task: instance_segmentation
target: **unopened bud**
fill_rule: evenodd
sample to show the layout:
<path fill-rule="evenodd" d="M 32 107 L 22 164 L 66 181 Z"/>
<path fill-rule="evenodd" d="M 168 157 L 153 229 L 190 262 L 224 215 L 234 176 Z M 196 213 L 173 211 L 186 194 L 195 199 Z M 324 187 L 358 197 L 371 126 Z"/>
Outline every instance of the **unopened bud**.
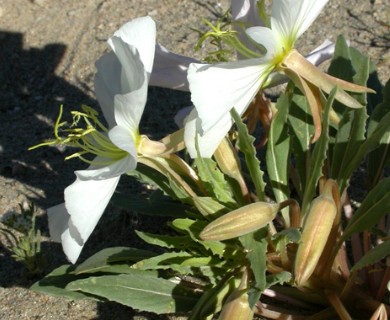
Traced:
<path fill-rule="evenodd" d="M 240 165 L 239 164 L 239 160 L 229 140 L 226 138 L 223 139 L 218 147 L 214 153 L 214 157 L 217 162 L 219 167 L 223 173 L 233 178 L 241 175 Z"/>
<path fill-rule="evenodd" d="M 236 289 L 232 293 L 228 298 L 226 302 L 223 307 L 218 320 L 252 320 L 254 312 L 250 307 L 248 298 L 248 294 L 245 289 L 245 291 Z"/>
<path fill-rule="evenodd" d="M 204 240 L 214 240 L 216 241 L 234 238 L 244 235 L 259 229 L 265 226 L 274 219 L 279 209 L 279 205 L 263 202 L 257 202 L 245 206 L 230 212 L 215 220 L 205 227 L 203 231 L 200 234 L 200 238 Z"/>
<path fill-rule="evenodd" d="M 254 312 L 249 303 L 248 288 L 248 274 L 246 269 L 242 276 L 242 278 L 239 287 L 232 291 L 233 292 L 229 295 L 224 304 L 219 317 L 218 320 L 252 320 Z"/>
<path fill-rule="evenodd" d="M 333 222 L 337 213 L 337 207 L 333 199 L 333 198 L 322 195 L 312 201 L 311 206 L 306 218 L 301 237 L 301 241 L 296 254 L 294 269 L 295 282 L 297 286 L 304 284 L 310 277 L 314 271 L 322 254 L 332 228 Z"/>

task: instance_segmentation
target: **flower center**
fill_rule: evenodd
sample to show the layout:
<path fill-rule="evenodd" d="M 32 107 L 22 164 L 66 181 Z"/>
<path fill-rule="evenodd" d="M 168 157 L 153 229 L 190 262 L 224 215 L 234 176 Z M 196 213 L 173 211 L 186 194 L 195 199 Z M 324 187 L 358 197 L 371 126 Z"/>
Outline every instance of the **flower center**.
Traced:
<path fill-rule="evenodd" d="M 107 134 L 109 130 L 98 120 L 98 112 L 93 108 L 83 105 L 82 108 L 82 112 L 78 111 L 71 111 L 73 121 L 70 126 L 66 121 L 61 122 L 63 109 L 61 105 L 59 115 L 54 127 L 54 132 L 55 138 L 33 147 L 31 149 L 42 146 L 55 145 L 63 145 L 77 148 L 80 150 L 66 157 L 65 160 L 78 157 L 85 162 L 91 164 L 92 161 L 84 156 L 89 155 L 98 156 L 103 159 L 98 164 L 101 165 L 108 165 L 126 156 L 127 152 L 119 148 L 111 142 Z M 136 143 L 139 139 L 136 132 L 131 137 Z M 67 133 L 64 137 L 60 135 L 60 131 Z M 92 163 L 97 164 L 96 160 Z"/>

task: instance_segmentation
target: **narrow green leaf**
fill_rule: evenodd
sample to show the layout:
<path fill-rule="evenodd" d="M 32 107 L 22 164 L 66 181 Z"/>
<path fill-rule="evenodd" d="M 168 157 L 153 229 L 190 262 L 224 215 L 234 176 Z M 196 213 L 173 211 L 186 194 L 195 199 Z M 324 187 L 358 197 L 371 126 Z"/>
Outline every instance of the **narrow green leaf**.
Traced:
<path fill-rule="evenodd" d="M 194 242 L 199 244 L 205 248 L 206 250 L 210 250 L 211 253 L 220 257 L 222 257 L 225 253 L 227 248 L 227 244 L 219 241 L 206 241 L 199 239 L 199 235 L 206 226 L 208 222 L 204 221 L 195 220 L 189 219 L 176 219 L 172 222 L 172 226 L 178 231 L 184 232 L 190 236 Z"/>
<path fill-rule="evenodd" d="M 349 177 L 354 172 L 364 159 L 368 153 L 374 150 L 380 146 L 383 138 L 384 137 L 389 134 L 390 130 L 390 111 L 382 118 L 376 127 L 371 134 L 363 143 L 358 150 L 354 152 L 354 156 L 344 171 L 344 176 Z M 348 184 L 348 180 L 342 180 L 339 185 L 341 192 L 346 188 Z"/>
<path fill-rule="evenodd" d="M 101 300 L 97 297 L 86 293 L 76 292 L 65 289 L 68 283 L 80 279 L 80 277 L 71 273 L 74 269 L 74 266 L 68 265 L 64 265 L 53 270 L 53 271 L 42 279 L 32 285 L 30 289 L 37 292 L 48 294 L 54 296 L 65 297 L 69 299 L 75 300 L 86 299 L 97 300 Z"/>
<path fill-rule="evenodd" d="M 229 209 L 224 205 L 210 197 L 194 197 L 193 200 L 194 204 L 203 216 L 209 219 L 212 218 L 214 219 L 229 211 Z"/>
<path fill-rule="evenodd" d="M 102 250 L 90 257 L 82 263 L 75 268 L 72 273 L 76 274 L 91 273 L 98 272 L 102 272 L 102 270 L 107 268 L 110 264 L 122 262 L 129 262 L 133 263 L 156 255 L 156 253 L 144 250 L 134 248 L 124 247 L 116 247 L 112 248 L 107 248 Z"/>
<path fill-rule="evenodd" d="M 328 73 L 331 75 L 346 81 L 352 81 L 355 73 L 353 66 L 351 61 L 350 48 L 347 42 L 344 37 L 345 36 L 339 35 L 336 41 L 335 49 L 331 63 L 328 69 Z"/>
<path fill-rule="evenodd" d="M 137 235 L 143 240 L 147 243 L 154 245 L 155 245 L 166 248 L 182 250 L 183 249 L 190 246 L 193 242 L 193 240 L 188 236 L 173 236 L 154 234 L 148 233 L 146 232 L 136 231 Z"/>
<path fill-rule="evenodd" d="M 361 145 L 365 138 L 365 126 L 367 115 L 365 108 L 355 110 L 349 110 L 343 114 L 343 117 L 339 125 L 339 129 L 335 138 L 333 150 L 333 156 L 331 162 L 331 177 L 338 181 L 343 180 L 347 180 L 351 177 L 345 175 L 345 168 L 354 156 L 356 151 Z"/>
<path fill-rule="evenodd" d="M 256 150 L 254 144 L 255 139 L 249 135 L 246 125 L 242 121 L 240 116 L 234 108 L 231 111 L 231 116 L 232 116 L 237 127 L 238 133 L 238 147 L 245 157 L 246 164 L 250 174 L 253 184 L 254 184 L 259 201 L 265 201 L 265 187 L 266 185 L 263 178 L 264 173 L 260 170 L 260 162 L 256 155 Z"/>
<path fill-rule="evenodd" d="M 332 107 L 337 89 L 336 86 L 330 93 L 324 110 L 321 136 L 320 137 L 315 144 L 309 166 L 310 170 L 310 174 L 307 179 L 304 191 L 302 206 L 302 214 L 305 215 L 309 207 L 311 201 L 315 194 L 317 184 L 319 179 L 322 175 L 322 171 L 323 165 L 327 155 L 326 153 L 328 148 L 329 136 L 329 112 Z"/>
<path fill-rule="evenodd" d="M 284 271 L 281 272 L 276 274 L 267 275 L 266 278 L 267 284 L 267 288 L 269 288 L 277 284 L 283 285 L 283 284 L 288 282 L 290 281 L 292 276 L 290 272 Z"/>
<path fill-rule="evenodd" d="M 285 229 L 273 235 L 272 238 L 274 245 L 277 245 L 280 240 L 286 239 L 288 243 L 289 242 L 298 243 L 300 239 L 301 235 L 301 233 L 298 229 L 294 228 L 287 228 L 289 229 Z"/>
<path fill-rule="evenodd" d="M 249 234 L 242 236 L 239 238 L 245 249 L 247 253 L 247 257 L 250 262 L 252 271 L 253 271 L 255 279 L 255 286 L 260 294 L 266 289 L 266 256 L 268 241 L 267 243 L 268 227 L 265 227 L 261 229 Z"/>
<path fill-rule="evenodd" d="M 233 275 L 228 275 L 221 279 L 216 285 L 209 289 L 205 291 L 192 310 L 188 320 L 206 319 L 206 317 L 216 313 L 221 310 L 223 301 L 234 286 L 235 279 L 231 276 Z"/>
<path fill-rule="evenodd" d="M 357 110 L 345 109 L 342 115 L 337 134 L 335 138 L 334 145 L 332 152 L 331 169 L 331 177 L 338 181 L 348 181 L 350 177 L 345 175 L 345 169 L 353 158 L 357 149 L 361 146 L 365 138 L 365 132 L 367 116 L 366 107 Z M 342 60 L 348 61 L 347 66 L 343 68 L 343 79 L 365 87 L 369 78 L 370 66 L 370 62 L 368 58 L 363 55 L 358 51 L 348 47 L 342 37 L 341 39 L 344 54 Z M 363 105 L 367 105 L 367 97 L 366 93 L 356 94 L 350 94 L 359 101 Z M 349 76 L 345 79 L 345 71 Z M 337 59 L 341 59 L 340 55 Z"/>
<path fill-rule="evenodd" d="M 194 161 L 194 163 L 197 168 L 199 177 L 204 184 L 209 194 L 216 199 L 225 204 L 233 204 L 234 202 L 232 191 L 229 184 L 226 180 L 224 175 L 219 169 L 216 162 L 214 160 L 205 158 L 197 157 Z"/>
<path fill-rule="evenodd" d="M 377 149 L 370 153 L 368 157 L 368 174 L 369 188 L 372 188 L 380 179 L 382 174 L 385 167 L 389 165 L 390 161 L 390 131 L 384 135 L 379 143 L 380 145 Z M 368 137 L 373 133 L 377 126 L 381 118 L 390 112 L 390 79 L 386 84 L 383 90 L 383 102 L 382 102 L 376 106 L 370 117 L 367 133 Z"/>
<path fill-rule="evenodd" d="M 350 48 L 347 42 L 341 34 L 336 40 L 335 49 L 331 63 L 328 69 L 328 74 L 329 74 L 335 77 L 349 82 L 353 82 L 353 78 L 356 73 L 351 60 L 351 55 Z M 334 103 L 333 107 L 338 114 L 341 115 L 345 112 L 346 108 L 345 106 L 336 100 Z"/>
<path fill-rule="evenodd" d="M 351 272 L 357 271 L 367 266 L 372 265 L 390 255 L 390 240 L 388 240 L 384 242 L 375 247 L 369 251 L 352 267 Z"/>
<path fill-rule="evenodd" d="M 212 268 L 222 268 L 222 263 L 220 259 L 213 258 L 212 256 L 194 256 L 193 254 L 183 251 L 179 252 L 170 252 L 164 253 L 158 256 L 143 260 L 136 263 L 132 267 L 139 270 L 172 270 L 177 272 L 181 274 L 193 274 L 204 273 L 208 275 L 213 273 L 209 270 Z M 198 271 L 194 269 L 195 267 Z"/>
<path fill-rule="evenodd" d="M 164 253 L 160 255 L 140 261 L 133 265 L 133 268 L 141 270 L 164 270 L 171 269 L 176 271 L 180 273 L 185 273 L 189 271 L 189 267 L 182 267 L 181 265 L 184 260 L 192 257 L 192 254 L 182 251 L 180 252 L 170 252 Z"/>
<path fill-rule="evenodd" d="M 383 216 L 387 215 L 390 211 L 390 178 L 384 178 L 368 193 L 361 205 L 356 211 L 347 225 L 343 234 L 339 242 L 340 243 L 346 239 L 352 234 L 360 231 L 368 230 L 376 224 Z"/>
<path fill-rule="evenodd" d="M 310 146 L 311 138 L 314 133 L 314 128 L 309 106 L 307 99 L 299 92 L 296 89 L 292 98 L 288 119 L 292 154 L 294 161 L 293 165 L 294 165 L 298 174 L 299 181 L 296 181 L 295 186 L 300 197 L 302 197 L 308 174 L 309 169 L 310 151 Z"/>
<path fill-rule="evenodd" d="M 288 175 L 289 150 L 290 142 L 289 134 L 287 128 L 287 116 L 289 108 L 289 100 L 286 95 L 282 95 L 278 100 L 276 107 L 278 110 L 272 121 L 268 137 L 267 149 L 266 156 L 267 172 L 269 176 L 274 195 L 277 203 L 280 203 L 289 198 Z M 290 226 L 289 209 L 285 207 L 282 211 L 283 218 L 287 226 Z"/>
<path fill-rule="evenodd" d="M 84 292 L 103 297 L 109 300 L 141 310 L 159 314 L 181 312 L 186 312 L 190 311 L 199 298 L 198 294 L 188 288 L 164 279 L 156 277 L 156 276 L 147 272 L 139 270 L 134 270 L 131 274 L 100 276 L 102 277 L 92 277 L 72 282 L 65 288 L 68 290 Z"/>

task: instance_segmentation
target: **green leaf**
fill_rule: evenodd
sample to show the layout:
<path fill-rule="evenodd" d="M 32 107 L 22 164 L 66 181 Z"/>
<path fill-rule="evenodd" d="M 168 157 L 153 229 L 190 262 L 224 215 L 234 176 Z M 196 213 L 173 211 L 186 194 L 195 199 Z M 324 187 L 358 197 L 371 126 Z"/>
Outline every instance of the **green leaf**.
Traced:
<path fill-rule="evenodd" d="M 227 297 L 228 294 L 234 287 L 235 280 L 232 275 L 228 275 L 223 278 L 213 287 L 205 291 L 192 310 L 190 316 L 187 320 L 193 320 L 204 319 L 208 316 L 216 313 L 220 311 L 222 307 L 223 300 Z"/>
<path fill-rule="evenodd" d="M 388 240 L 384 242 L 375 247 L 369 251 L 352 267 L 351 272 L 357 271 L 367 266 L 372 265 L 390 255 L 390 240 Z"/>
<path fill-rule="evenodd" d="M 373 150 L 379 147 L 383 138 L 384 137 L 389 134 L 390 130 L 390 112 L 384 115 L 376 127 L 371 134 L 363 143 L 358 150 L 354 152 L 354 156 L 344 171 L 344 176 L 349 177 L 354 172 L 364 159 L 367 154 Z M 340 190 L 344 190 L 347 187 L 348 181 L 344 180 L 339 183 Z"/>
<path fill-rule="evenodd" d="M 218 200 L 222 203 L 227 204 L 231 204 L 235 203 L 233 196 L 232 191 L 229 184 L 226 180 L 224 175 L 219 169 L 216 162 L 211 159 L 198 157 L 193 161 L 197 169 L 199 177 L 203 183 L 209 195 Z"/>
<path fill-rule="evenodd" d="M 156 170 L 153 169 L 141 163 L 138 163 L 137 166 L 136 170 L 129 171 L 127 174 L 130 176 L 134 177 L 138 180 L 144 183 L 147 183 L 159 188 L 161 190 L 166 194 L 172 197 L 173 199 L 174 194 L 171 192 L 168 179 L 162 174 Z"/>
<path fill-rule="evenodd" d="M 330 93 L 324 110 L 321 136 L 320 137 L 315 144 L 309 166 L 310 170 L 310 174 L 307 179 L 304 191 L 302 206 L 302 214 L 305 215 L 309 207 L 311 201 L 314 196 L 316 189 L 317 183 L 322 175 L 322 171 L 323 165 L 327 155 L 326 153 L 328 148 L 329 136 L 329 112 L 333 104 L 335 95 L 337 91 L 336 86 Z"/>
<path fill-rule="evenodd" d="M 134 248 L 124 247 L 115 247 L 113 248 L 107 248 L 102 250 L 90 257 L 82 263 L 75 268 L 71 273 L 77 274 L 101 272 L 112 264 L 122 262 L 136 262 L 156 255 L 156 253 L 144 250 Z"/>
<path fill-rule="evenodd" d="M 190 246 L 193 242 L 193 240 L 188 236 L 171 236 L 155 234 L 148 233 L 146 232 L 136 231 L 137 235 L 143 240 L 147 243 L 154 245 L 160 246 L 161 247 L 173 249 L 177 249 L 181 250 Z"/>
<path fill-rule="evenodd" d="M 335 49 L 331 63 L 328 69 L 328 73 L 333 76 L 351 82 L 355 73 L 354 69 L 352 65 L 350 53 L 350 48 L 347 42 L 341 34 L 337 39 L 335 46 Z"/>
<path fill-rule="evenodd" d="M 289 108 L 289 100 L 286 95 L 282 95 L 278 100 L 276 107 L 278 111 L 272 120 L 268 138 L 266 157 L 267 170 L 275 198 L 277 203 L 281 203 L 289 198 L 288 177 L 289 148 L 290 144 L 289 134 L 287 128 L 287 116 Z M 282 211 L 283 218 L 287 226 L 290 226 L 289 209 L 285 207 Z"/>
<path fill-rule="evenodd" d="M 187 252 L 182 251 L 180 252 L 170 252 L 164 253 L 158 256 L 143 260 L 138 262 L 131 267 L 141 270 L 172 270 L 177 272 L 181 274 L 203 274 L 207 276 L 213 276 L 213 271 L 210 269 L 221 268 L 223 264 L 220 259 L 217 259 L 211 256 L 196 256 L 192 254 Z"/>
<path fill-rule="evenodd" d="M 368 230 L 376 224 L 383 216 L 387 215 L 390 211 L 390 178 L 383 178 L 375 187 L 375 188 L 368 193 L 361 205 L 356 211 L 347 225 L 343 234 L 339 242 L 340 243 L 346 239 L 352 234 L 360 231 Z"/>
<path fill-rule="evenodd" d="M 107 299 L 133 308 L 158 314 L 184 312 L 190 311 L 199 298 L 198 294 L 188 288 L 165 279 L 159 278 L 153 274 L 143 271 L 134 269 L 131 274 L 100 276 L 102 277 L 92 277 L 85 279 L 75 281 L 69 284 L 66 289 L 74 291 L 79 291 L 103 297 Z"/>
<path fill-rule="evenodd" d="M 274 285 L 278 284 L 282 285 L 290 281 L 292 276 L 290 272 L 284 271 L 281 272 L 276 274 L 266 275 L 267 288 L 269 288 L 273 286 Z"/>
<path fill-rule="evenodd" d="M 314 129 L 313 122 L 308 102 L 306 98 L 298 91 L 296 90 L 292 98 L 288 119 L 290 136 L 292 155 L 295 160 L 294 164 L 299 177 L 299 181 L 296 181 L 295 186 L 300 197 L 302 197 L 308 174 L 310 155 L 310 150 L 311 138 L 314 133 Z"/>
<path fill-rule="evenodd" d="M 340 79 L 350 82 L 353 82 L 353 78 L 356 73 L 351 60 L 350 48 L 347 42 L 341 34 L 337 39 L 335 46 L 335 51 L 333 55 L 333 58 L 330 65 L 328 69 L 328 74 Z M 345 112 L 346 108 L 341 102 L 335 101 L 333 106 L 336 112 L 341 115 Z"/>
<path fill-rule="evenodd" d="M 249 135 L 246 125 L 242 121 L 240 116 L 234 108 L 230 112 L 232 116 L 237 127 L 238 133 L 238 147 L 244 155 L 246 163 L 248 169 L 253 183 L 255 187 L 257 196 L 260 202 L 265 200 L 265 187 L 266 185 L 263 179 L 263 173 L 260 168 L 260 162 L 256 155 L 256 150 L 254 144 L 255 139 Z"/>
<path fill-rule="evenodd" d="M 68 283 L 80 279 L 80 277 L 71 273 L 74 269 L 74 266 L 68 265 L 64 265 L 53 270 L 53 271 L 42 279 L 32 285 L 30 289 L 37 292 L 48 294 L 54 296 L 65 297 L 69 299 L 75 300 L 86 299 L 97 300 L 101 300 L 97 297 L 86 293 L 76 292 L 65 289 Z"/>
<path fill-rule="evenodd" d="M 250 262 L 252 271 L 253 271 L 255 279 L 255 286 L 260 294 L 266 289 L 266 255 L 268 242 L 266 238 L 268 234 L 268 227 L 265 227 L 252 233 L 242 236 L 239 238 L 245 249 L 247 253 L 247 257 Z"/>
<path fill-rule="evenodd" d="M 348 108 L 344 108 L 336 137 L 334 143 L 331 165 L 331 177 L 344 185 L 344 182 L 349 180 L 350 176 L 345 176 L 345 169 L 348 165 L 358 149 L 365 139 L 365 132 L 367 116 L 366 107 L 356 110 L 352 110 Z M 343 49 L 338 50 L 342 51 L 334 61 L 337 65 L 340 59 L 343 63 L 343 68 L 340 70 L 333 70 L 333 75 L 362 86 L 366 86 L 369 77 L 370 67 L 370 63 L 369 59 L 356 50 L 348 47 L 344 38 L 340 37 L 336 45 Z M 363 105 L 367 105 L 367 97 L 366 93 L 356 94 L 350 94 L 359 101 Z M 332 65 L 329 72 L 332 73 Z"/>
<path fill-rule="evenodd" d="M 195 220 L 189 219 L 176 219 L 172 222 L 172 226 L 178 231 L 184 232 L 190 236 L 194 242 L 199 244 L 207 250 L 209 250 L 213 254 L 222 257 L 225 253 L 227 248 L 227 244 L 219 241 L 206 241 L 199 239 L 199 235 L 206 226 L 208 222 L 204 221 Z"/>
<path fill-rule="evenodd" d="M 224 205 L 210 197 L 194 197 L 193 200 L 194 204 L 201 214 L 205 217 L 210 219 L 210 216 L 215 219 L 230 210 Z"/>
<path fill-rule="evenodd" d="M 377 149 L 370 153 L 368 157 L 368 175 L 369 187 L 372 188 L 380 179 L 384 169 L 390 162 L 390 130 L 382 137 L 379 143 L 380 145 Z M 390 112 L 390 81 L 389 79 L 383 90 L 383 102 L 377 105 L 371 115 L 368 126 L 367 134 L 368 138 L 374 131 L 377 127 L 380 119 Z"/>
<path fill-rule="evenodd" d="M 190 267 L 189 269 L 188 266 L 183 267 L 182 264 L 185 260 L 193 257 L 193 255 L 187 252 L 182 251 L 180 252 L 168 252 L 151 258 L 145 259 L 136 263 L 132 267 L 136 269 L 143 270 L 164 270 L 171 269 L 176 271 L 180 273 L 186 273 L 190 271 Z"/>
<path fill-rule="evenodd" d="M 349 164 L 349 163 L 354 156 L 356 151 L 361 145 L 365 139 L 365 126 L 367 115 L 365 108 L 354 110 L 351 109 L 344 113 L 343 117 L 339 125 L 339 128 L 335 140 L 333 150 L 333 155 L 331 163 L 331 177 L 338 181 L 348 181 L 350 177 L 345 175 L 345 169 Z"/>
<path fill-rule="evenodd" d="M 278 245 L 277 244 L 280 240 L 287 239 L 287 243 L 288 242 L 298 243 L 301 237 L 301 233 L 298 229 L 294 228 L 287 228 L 273 235 L 272 238 L 274 245 Z"/>

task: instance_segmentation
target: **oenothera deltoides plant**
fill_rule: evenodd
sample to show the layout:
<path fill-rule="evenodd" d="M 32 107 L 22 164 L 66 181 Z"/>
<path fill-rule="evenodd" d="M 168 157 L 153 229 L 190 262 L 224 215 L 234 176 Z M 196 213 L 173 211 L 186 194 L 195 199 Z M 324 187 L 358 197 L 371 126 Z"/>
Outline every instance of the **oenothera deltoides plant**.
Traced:
<path fill-rule="evenodd" d="M 109 41 L 112 51 L 98 60 L 95 90 L 109 129 L 98 120 L 97 112 L 85 106 L 82 112 L 73 112 L 74 123 L 70 126 L 58 119 L 55 128 L 55 139 L 44 144 L 64 144 L 79 147 L 80 151 L 74 155 L 90 163 L 90 169 L 76 172 L 77 181 L 65 190 L 65 204 L 49 209 L 50 230 L 54 240 L 61 241 L 68 258 L 74 263 L 109 201 L 123 209 L 151 215 L 165 215 L 171 231 L 167 234 L 154 234 L 138 230 L 137 235 L 148 244 L 161 247 L 155 251 L 129 247 L 106 248 L 77 265 L 62 266 L 34 285 L 35 290 L 80 299 L 112 300 L 137 309 L 158 313 L 184 313 L 191 319 L 252 319 L 256 314 L 271 319 L 386 319 L 388 314 L 389 246 L 390 179 L 383 175 L 389 163 L 390 117 L 390 83 L 383 88 L 375 77 L 375 68 L 369 60 L 339 37 L 328 73 L 321 73 L 293 48 L 294 41 L 310 26 L 327 1 L 273 1 L 271 16 L 267 19 L 263 2 L 239 1 L 232 7 L 234 16 L 243 25 L 253 23 L 253 12 L 259 13 L 258 20 L 271 27 L 250 27 L 247 33 L 254 41 L 243 51 L 246 42 L 236 25 L 218 21 L 211 34 L 218 45 L 237 46 L 240 61 L 204 65 L 195 62 L 188 65 L 188 79 L 195 108 L 184 121 L 185 127 L 159 141 L 153 141 L 138 133 L 138 126 L 145 104 L 149 76 L 157 84 L 185 89 L 181 71 L 192 59 L 173 54 L 159 46 L 155 57 L 157 68 L 152 67 L 155 50 L 155 24 L 149 17 L 135 19 L 119 29 Z M 137 195 L 113 192 L 122 173 L 155 185 L 155 191 L 144 201 Z M 253 116 L 265 113 L 259 109 L 267 111 L 268 125 L 261 149 L 256 150 Z M 261 90 L 281 76 L 291 80 L 276 102 L 271 102 Z M 363 174 L 350 178 L 366 162 L 366 185 Z M 180 71 L 163 83 L 163 71 Z M 368 192 L 358 198 L 353 190 L 363 189 L 365 183 Z M 254 55 L 246 60 L 241 58 L 245 54 Z M 208 37 L 201 35 L 200 42 Z"/>
<path fill-rule="evenodd" d="M 50 232 L 53 240 L 62 242 L 64 251 L 71 262 L 75 263 L 85 243 L 95 227 L 117 186 L 120 176 L 136 168 L 138 162 L 146 161 L 153 166 L 153 158 L 161 157 L 182 148 L 182 138 L 171 135 L 158 142 L 149 140 L 146 136 L 139 134 L 138 126 L 146 103 L 149 77 L 152 69 L 154 56 L 156 30 L 154 21 L 148 17 L 133 20 L 118 30 L 108 42 L 113 51 L 103 56 L 96 64 L 98 71 L 95 78 L 95 86 L 96 94 L 109 127 L 108 129 L 99 121 L 96 111 L 84 105 L 82 112 L 73 112 L 73 124 L 64 130 L 68 136 L 62 137 L 60 131 L 67 123 L 61 122 L 62 108 L 55 127 L 55 139 L 42 144 L 45 145 L 59 144 L 77 147 L 81 149 L 67 158 L 77 157 L 91 165 L 87 170 L 76 171 L 76 181 L 65 190 L 65 203 L 49 209 L 48 212 Z M 85 155 L 91 155 L 96 156 L 90 161 Z M 80 128 L 79 124 L 84 121 L 86 128 Z"/>
<path fill-rule="evenodd" d="M 267 85 L 268 76 L 274 71 L 278 71 L 288 76 L 305 94 L 309 102 L 316 131 L 311 140 L 316 141 L 319 137 L 321 130 L 321 116 L 322 110 L 321 91 L 329 93 L 335 85 L 339 87 L 335 98 L 350 108 L 360 108 L 361 104 L 346 93 L 344 90 L 356 92 L 367 92 L 369 89 L 336 79 L 319 71 L 294 49 L 295 42 L 308 28 L 319 14 L 328 1 L 320 0 L 308 1 L 285 1 L 273 1 L 270 28 L 260 26 L 252 27 L 246 30 L 247 35 L 257 44 L 264 47 L 267 52 L 262 57 L 258 57 L 258 53 L 252 52 L 255 58 L 217 64 L 191 64 L 188 70 L 188 77 L 192 99 L 195 107 L 188 118 L 185 128 L 185 139 L 190 155 L 197 157 L 195 141 L 197 141 L 200 155 L 204 157 L 210 157 L 229 130 L 233 122 L 229 112 L 233 107 L 242 116 L 261 88 Z M 226 37 L 225 32 L 221 35 Z M 197 134 L 197 139 L 193 138 Z"/>

